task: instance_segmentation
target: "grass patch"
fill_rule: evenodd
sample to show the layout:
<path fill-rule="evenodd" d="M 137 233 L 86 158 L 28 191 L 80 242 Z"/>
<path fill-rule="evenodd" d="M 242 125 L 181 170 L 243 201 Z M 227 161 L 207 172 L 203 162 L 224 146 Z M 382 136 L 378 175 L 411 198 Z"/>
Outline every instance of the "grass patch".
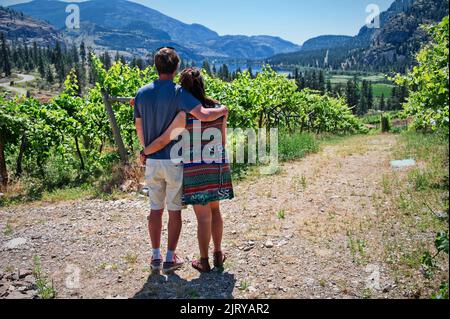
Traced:
<path fill-rule="evenodd" d="M 384 233 L 383 243 L 385 246 L 387 258 L 390 262 L 392 267 L 400 276 L 413 283 L 416 291 L 423 297 L 445 296 L 445 289 L 441 292 L 439 287 L 443 281 L 448 281 L 448 217 L 449 209 L 448 176 L 449 150 L 448 137 L 439 133 L 429 134 L 408 131 L 402 133 L 398 138 L 398 144 L 394 150 L 393 159 L 402 159 L 411 158 L 417 160 L 417 166 L 406 171 L 398 172 L 392 176 L 389 188 L 382 179 L 383 188 L 391 191 L 384 191 L 384 201 L 390 205 L 382 219 L 382 225 Z M 406 284 L 405 289 L 409 289 Z"/>
<path fill-rule="evenodd" d="M 319 151 L 319 144 L 316 138 L 312 134 L 306 133 L 292 133 L 280 132 L 279 141 L 279 156 L 281 161 L 287 161 L 295 159 L 304 157 L 308 154 L 313 153 Z"/>
<path fill-rule="evenodd" d="M 239 286 L 239 290 L 243 291 L 247 290 L 250 286 L 250 284 L 246 281 L 242 281 Z"/>
<path fill-rule="evenodd" d="M 50 202 L 67 201 L 83 199 L 89 199 L 98 197 L 98 193 L 95 188 L 88 185 L 86 185 L 79 187 L 62 189 L 56 190 L 52 192 L 45 192 L 42 197 L 42 201 Z"/>
<path fill-rule="evenodd" d="M 283 210 L 279 210 L 281 211 L 277 212 L 277 218 L 280 220 L 284 220 L 286 217 L 285 211 Z"/>
<path fill-rule="evenodd" d="M 365 241 L 361 239 L 356 239 L 351 231 L 347 231 L 347 239 L 348 247 L 350 250 L 352 256 L 353 262 L 357 264 L 361 264 L 365 262 L 366 258 L 366 247 L 367 245 Z"/>
<path fill-rule="evenodd" d="M 132 265 L 136 264 L 138 259 L 138 255 L 132 252 L 130 252 L 125 255 L 124 259 L 127 264 Z"/>
<path fill-rule="evenodd" d="M 56 297 L 56 291 L 55 291 L 53 283 L 50 283 L 45 275 L 42 271 L 41 266 L 40 259 L 38 256 L 34 256 L 33 259 L 33 275 L 35 276 L 36 280 L 36 285 L 39 297 L 43 299 L 52 299 Z"/>
<path fill-rule="evenodd" d="M 5 226 L 3 230 L 3 234 L 6 236 L 9 236 L 13 234 L 13 229 L 12 225 L 8 222 Z"/>
<path fill-rule="evenodd" d="M 384 174 L 382 178 L 383 193 L 386 194 L 391 194 L 392 192 L 392 190 L 391 177 L 385 174 Z"/>

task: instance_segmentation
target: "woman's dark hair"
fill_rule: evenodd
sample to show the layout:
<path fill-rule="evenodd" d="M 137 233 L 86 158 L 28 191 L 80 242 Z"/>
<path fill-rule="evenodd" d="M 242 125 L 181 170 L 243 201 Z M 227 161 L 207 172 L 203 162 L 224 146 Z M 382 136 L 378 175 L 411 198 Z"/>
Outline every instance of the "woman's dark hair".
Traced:
<path fill-rule="evenodd" d="M 204 107 L 215 107 L 215 105 L 220 103 L 218 101 L 213 99 L 206 96 L 204 79 L 203 78 L 200 69 L 196 68 L 187 68 L 181 72 L 180 77 L 180 83 L 182 87 L 188 91 L 197 99 L 201 102 Z"/>

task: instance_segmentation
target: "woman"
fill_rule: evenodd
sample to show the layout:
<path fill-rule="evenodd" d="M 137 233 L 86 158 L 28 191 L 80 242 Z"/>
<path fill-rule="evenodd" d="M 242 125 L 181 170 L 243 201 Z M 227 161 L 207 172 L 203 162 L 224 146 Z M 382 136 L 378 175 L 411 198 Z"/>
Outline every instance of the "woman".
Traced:
<path fill-rule="evenodd" d="M 166 131 L 146 149 L 146 154 L 152 154 L 160 150 L 172 141 L 171 137 L 178 136 L 182 129 L 186 129 L 190 135 L 190 163 L 184 163 L 183 197 L 182 197 L 183 205 L 193 205 L 198 223 L 197 234 L 201 258 L 192 262 L 192 267 L 201 272 L 209 272 L 211 268 L 209 261 L 209 247 L 212 236 L 214 247 L 214 266 L 221 269 L 227 257 L 222 251 L 223 221 L 220 210 L 220 201 L 234 198 L 230 166 L 227 160 L 225 151 L 227 118 L 221 118 L 215 121 L 201 124 L 201 134 L 193 134 L 195 129 L 201 123 L 194 117 L 181 112 Z M 204 107 L 219 107 L 219 102 L 210 98 L 206 97 L 204 80 L 199 69 L 193 68 L 187 68 L 180 74 L 180 84 L 202 103 Z M 205 141 L 201 140 L 204 133 L 212 132 L 214 128 L 222 134 L 219 141 L 212 139 Z M 195 147 L 195 143 L 201 143 L 201 155 Z"/>

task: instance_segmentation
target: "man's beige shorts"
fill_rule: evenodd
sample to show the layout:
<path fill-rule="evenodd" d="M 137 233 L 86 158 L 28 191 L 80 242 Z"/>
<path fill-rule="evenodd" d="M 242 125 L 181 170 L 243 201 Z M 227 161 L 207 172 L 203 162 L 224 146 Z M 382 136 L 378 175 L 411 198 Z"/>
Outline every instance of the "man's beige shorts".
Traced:
<path fill-rule="evenodd" d="M 147 159 L 145 177 L 147 185 L 149 189 L 149 196 L 152 210 L 163 210 L 167 205 L 167 209 L 171 211 L 182 211 L 182 198 L 181 200 L 183 183 L 183 165 L 174 163 L 170 160 L 159 160 Z"/>

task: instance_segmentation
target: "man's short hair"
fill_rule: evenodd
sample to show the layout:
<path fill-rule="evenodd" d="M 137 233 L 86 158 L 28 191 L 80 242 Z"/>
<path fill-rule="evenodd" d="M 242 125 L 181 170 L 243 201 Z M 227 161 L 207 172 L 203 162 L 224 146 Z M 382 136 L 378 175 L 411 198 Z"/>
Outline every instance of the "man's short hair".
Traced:
<path fill-rule="evenodd" d="M 171 48 L 161 48 L 156 54 L 154 59 L 156 68 L 159 74 L 172 74 L 176 72 L 179 66 L 180 62 L 180 58 L 175 50 Z"/>

